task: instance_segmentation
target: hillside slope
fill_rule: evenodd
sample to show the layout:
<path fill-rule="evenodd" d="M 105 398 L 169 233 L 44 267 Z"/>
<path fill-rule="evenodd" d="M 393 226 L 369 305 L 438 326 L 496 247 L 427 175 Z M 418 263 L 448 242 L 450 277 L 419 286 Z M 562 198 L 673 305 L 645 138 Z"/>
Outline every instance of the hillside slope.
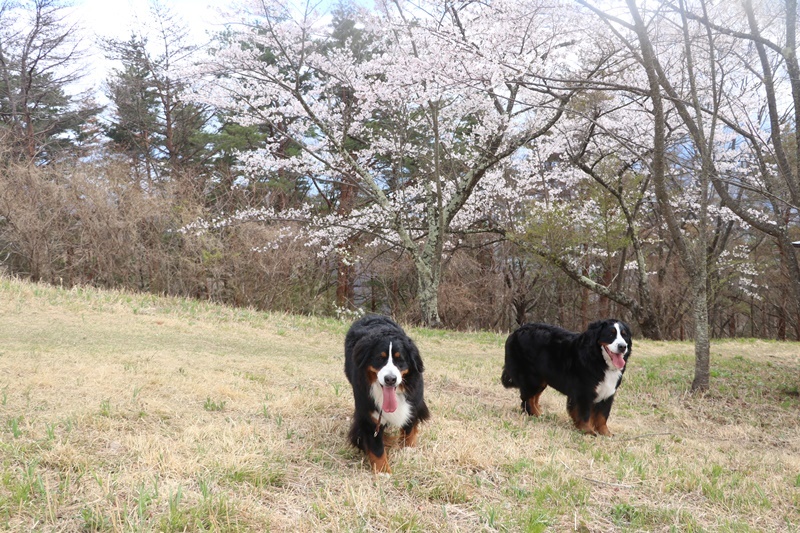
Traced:
<path fill-rule="evenodd" d="M 422 428 L 417 449 L 389 450 L 393 476 L 374 476 L 361 456 L 345 442 L 353 398 L 343 372 L 342 341 L 349 324 L 331 320 L 240 310 L 187 300 L 84 289 L 63 290 L 0 277 L 0 528 L 15 531 L 266 531 L 540 531 L 681 530 L 739 531 L 790 530 L 800 524 L 800 344 L 747 341 L 714 343 L 712 392 L 703 398 L 687 394 L 693 366 L 691 344 L 635 341 L 633 356 L 609 422 L 614 438 L 591 438 L 573 431 L 560 394 L 547 390 L 541 400 L 546 415 L 534 420 L 519 414 L 516 392 L 503 389 L 499 382 L 505 335 L 409 329 L 426 360 L 426 392 L 433 419 Z"/>

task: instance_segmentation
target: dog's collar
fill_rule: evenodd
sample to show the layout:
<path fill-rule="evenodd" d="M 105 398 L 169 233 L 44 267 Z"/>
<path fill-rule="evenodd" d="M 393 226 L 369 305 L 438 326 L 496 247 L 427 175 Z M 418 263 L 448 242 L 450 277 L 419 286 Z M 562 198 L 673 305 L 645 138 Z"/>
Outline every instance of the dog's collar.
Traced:
<path fill-rule="evenodd" d="M 373 436 L 373 437 L 377 437 L 381 429 L 381 427 L 382 407 L 381 409 L 378 418 Z"/>

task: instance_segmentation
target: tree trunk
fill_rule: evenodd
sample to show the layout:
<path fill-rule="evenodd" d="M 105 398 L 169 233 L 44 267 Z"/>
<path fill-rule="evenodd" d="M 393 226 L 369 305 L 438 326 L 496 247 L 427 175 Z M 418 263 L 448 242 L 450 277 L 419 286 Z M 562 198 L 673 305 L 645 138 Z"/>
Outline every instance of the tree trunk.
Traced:
<path fill-rule="evenodd" d="M 581 289 L 581 305 L 580 310 L 581 324 L 586 325 L 590 322 L 589 317 L 588 309 L 589 305 L 589 289 L 584 286 Z M 584 276 L 588 277 L 588 270 L 584 266 L 583 273 Z M 605 315 L 602 316 L 605 318 Z"/>
<path fill-rule="evenodd" d="M 701 273 L 697 271 L 693 277 L 693 312 L 695 332 L 695 375 L 690 389 L 694 392 L 708 391 L 710 376 L 710 351 L 708 309 L 707 276 L 707 270 L 705 266 L 700 266 Z M 697 261 L 702 265 L 705 265 L 705 261 Z"/>
<path fill-rule="evenodd" d="M 710 156 L 708 152 L 710 144 L 706 142 L 701 115 L 696 116 L 697 124 L 693 123 L 679 107 L 679 112 L 689 127 L 696 126 L 693 132 L 695 145 L 701 153 L 702 163 L 700 180 L 701 200 L 702 205 L 698 214 L 697 241 L 690 243 L 684 238 L 683 229 L 672 207 L 666 185 L 666 117 L 662 96 L 662 85 L 669 87 L 669 80 L 664 79 L 663 70 L 656 55 L 645 24 L 634 0 L 627 0 L 628 7 L 634 21 L 634 26 L 641 48 L 641 62 L 647 74 L 655 124 L 653 158 L 651 173 L 658 204 L 685 269 L 692 283 L 695 335 L 695 378 L 692 384 L 692 391 L 705 391 L 709 385 L 709 346 L 707 288 L 708 274 L 706 252 L 707 233 L 706 222 L 708 200 L 707 195 L 707 183 L 710 172 Z M 687 53 L 687 66 L 694 98 L 696 94 L 693 80 L 692 57 Z"/>
<path fill-rule="evenodd" d="M 438 291 L 440 283 L 439 275 L 433 273 L 434 269 L 418 266 L 417 271 L 417 277 L 418 283 L 417 296 L 419 303 L 422 316 L 422 322 L 426 327 L 437 328 L 442 326 L 439 314 L 438 303 Z"/>
<path fill-rule="evenodd" d="M 638 313 L 634 313 L 634 318 L 636 319 L 643 336 L 647 339 L 654 340 L 663 340 L 663 336 L 656 316 L 648 309 L 642 308 L 642 312 Z"/>
<path fill-rule="evenodd" d="M 353 287 L 354 271 L 353 265 L 340 253 L 337 260 L 337 274 L 336 303 L 337 307 L 349 309 L 352 305 L 354 293 Z"/>
<path fill-rule="evenodd" d="M 351 308 L 354 298 L 355 269 L 349 257 L 350 253 L 355 242 L 355 237 L 350 237 L 345 244 L 343 250 L 338 254 L 337 265 L 337 276 L 336 305 L 341 308 Z M 358 190 L 349 177 L 344 177 L 340 186 L 340 198 L 337 212 L 341 215 L 348 215 L 352 210 Z"/>

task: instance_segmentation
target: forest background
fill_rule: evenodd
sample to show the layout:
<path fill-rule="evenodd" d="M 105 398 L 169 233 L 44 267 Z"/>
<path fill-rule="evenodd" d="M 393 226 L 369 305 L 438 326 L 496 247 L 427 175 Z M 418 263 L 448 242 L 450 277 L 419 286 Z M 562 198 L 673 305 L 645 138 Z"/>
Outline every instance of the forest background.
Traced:
<path fill-rule="evenodd" d="M 132 28 L 129 38 L 94 41 L 59 0 L 0 0 L 0 264 L 8 273 L 61 286 L 89 285 L 191 297 L 258 309 L 349 318 L 363 312 L 387 313 L 405 322 L 458 329 L 509 330 L 527 321 L 545 321 L 579 331 L 595 318 L 613 316 L 629 321 L 637 334 L 652 339 L 694 339 L 696 362 L 694 389 L 708 388 L 709 340 L 728 336 L 800 340 L 800 267 L 794 242 L 800 241 L 800 77 L 796 40 L 797 0 L 609 2 L 535 0 L 478 2 L 380 0 L 368 8 L 354 3 L 245 1 L 220 14 L 220 30 L 200 45 L 167 3 L 151 3 L 151 16 Z M 91 47 L 99 46 L 114 67 L 100 86 L 86 87 Z"/>

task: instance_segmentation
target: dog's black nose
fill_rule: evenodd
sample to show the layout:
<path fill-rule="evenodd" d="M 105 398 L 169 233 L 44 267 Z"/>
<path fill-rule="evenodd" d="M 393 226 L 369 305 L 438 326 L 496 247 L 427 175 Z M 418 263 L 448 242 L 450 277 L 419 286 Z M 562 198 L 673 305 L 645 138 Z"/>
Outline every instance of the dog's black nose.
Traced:
<path fill-rule="evenodd" d="M 618 343 L 616 346 L 616 352 L 622 354 L 624 354 L 627 350 L 627 345 L 623 343 Z"/>
<path fill-rule="evenodd" d="M 384 377 L 384 384 L 387 386 L 393 386 L 397 383 L 397 379 L 396 376 L 390 374 Z"/>

